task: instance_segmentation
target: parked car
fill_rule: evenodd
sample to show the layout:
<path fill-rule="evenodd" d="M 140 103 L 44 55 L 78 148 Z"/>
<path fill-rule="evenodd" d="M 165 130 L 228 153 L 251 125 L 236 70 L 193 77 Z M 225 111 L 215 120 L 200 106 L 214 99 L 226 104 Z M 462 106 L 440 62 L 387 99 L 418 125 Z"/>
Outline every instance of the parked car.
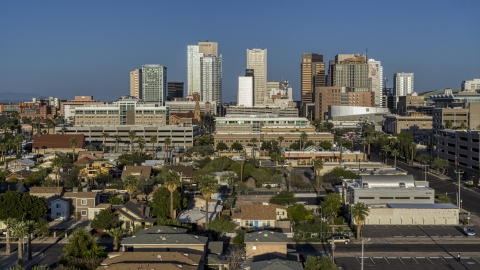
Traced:
<path fill-rule="evenodd" d="M 464 229 L 464 233 L 468 236 L 475 236 L 475 230 L 471 227 L 470 226 L 466 226 Z"/>
<path fill-rule="evenodd" d="M 332 242 L 338 243 L 342 243 L 347 244 L 351 242 L 350 238 L 347 236 L 335 236 L 328 238 L 327 241 L 330 244 L 332 244 Z"/>

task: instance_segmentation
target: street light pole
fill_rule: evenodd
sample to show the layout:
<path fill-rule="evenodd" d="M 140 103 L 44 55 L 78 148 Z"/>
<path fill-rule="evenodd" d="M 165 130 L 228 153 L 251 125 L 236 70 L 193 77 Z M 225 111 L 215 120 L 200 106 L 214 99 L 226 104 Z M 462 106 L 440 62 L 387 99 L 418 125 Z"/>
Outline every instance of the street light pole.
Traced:
<path fill-rule="evenodd" d="M 431 166 L 429 165 L 423 165 L 421 166 L 425 167 L 425 181 L 427 181 L 427 167 Z"/>
<path fill-rule="evenodd" d="M 320 240 L 322 244 L 323 242 L 323 237 L 322 239 L 323 231 L 323 207 L 322 209 L 321 205 L 319 206 L 320 210 Z"/>
<path fill-rule="evenodd" d="M 461 208 L 461 202 L 460 204 L 461 198 L 461 194 L 460 196 L 461 188 L 461 184 L 460 177 L 464 172 L 460 170 L 454 172 L 457 174 L 458 178 L 458 192 L 457 205 L 459 210 L 459 214 L 460 216 Z"/>
<path fill-rule="evenodd" d="M 334 227 L 335 213 L 330 214 L 332 215 L 332 242 L 331 240 L 332 244 L 332 262 L 335 263 L 334 254 L 335 246 L 334 231 Z"/>
<path fill-rule="evenodd" d="M 371 238 L 365 239 L 362 238 L 362 249 L 361 264 L 361 270 L 365 269 L 364 268 L 364 245 L 366 241 L 367 243 L 370 239 Z"/>

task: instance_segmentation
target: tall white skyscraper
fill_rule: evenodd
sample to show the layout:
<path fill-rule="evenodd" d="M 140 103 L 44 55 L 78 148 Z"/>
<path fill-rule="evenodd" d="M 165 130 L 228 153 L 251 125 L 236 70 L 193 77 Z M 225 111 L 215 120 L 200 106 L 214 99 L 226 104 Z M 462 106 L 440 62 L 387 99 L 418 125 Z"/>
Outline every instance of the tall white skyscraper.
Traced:
<path fill-rule="evenodd" d="M 375 94 L 375 106 L 378 107 L 384 107 L 382 96 L 383 94 L 383 68 L 381 65 L 381 61 L 377 61 L 373 59 L 368 59 L 369 72 L 368 77 L 370 78 L 371 82 L 371 91 L 376 93 Z"/>
<path fill-rule="evenodd" d="M 189 45 L 187 48 L 187 74 L 188 78 L 187 85 L 187 94 L 190 96 L 196 92 L 200 94 L 201 101 L 217 101 L 221 102 L 222 93 L 222 55 L 218 56 L 218 46 L 217 42 L 203 41 L 205 42 L 199 42 L 198 45 Z"/>
<path fill-rule="evenodd" d="M 167 95 L 167 67 L 162 65 L 150 64 L 142 66 L 142 94 L 143 100 L 147 103 L 154 103 L 164 106 Z"/>
<path fill-rule="evenodd" d="M 254 106 L 263 105 L 265 101 L 267 94 L 266 90 L 267 78 L 267 49 L 261 50 L 263 49 L 253 49 L 251 50 L 247 49 L 247 69 L 254 69 Z"/>
<path fill-rule="evenodd" d="M 196 92 L 201 93 L 200 65 L 200 60 L 203 54 L 199 53 L 199 45 L 188 45 L 187 48 L 187 95 L 192 97 L 192 94 Z"/>
<path fill-rule="evenodd" d="M 201 70 L 200 74 L 201 80 L 201 101 L 220 101 L 221 103 L 222 97 L 222 57 L 212 56 L 214 55 L 202 56 L 200 62 Z"/>
<path fill-rule="evenodd" d="M 395 73 L 394 76 L 394 84 L 393 82 L 394 88 L 394 94 L 396 97 L 409 95 L 410 94 L 414 92 L 414 73 Z"/>
<path fill-rule="evenodd" d="M 237 104 L 237 106 L 242 106 L 249 107 L 253 106 L 253 77 L 249 76 L 244 76 L 240 77 L 239 76 L 238 83 Z"/>

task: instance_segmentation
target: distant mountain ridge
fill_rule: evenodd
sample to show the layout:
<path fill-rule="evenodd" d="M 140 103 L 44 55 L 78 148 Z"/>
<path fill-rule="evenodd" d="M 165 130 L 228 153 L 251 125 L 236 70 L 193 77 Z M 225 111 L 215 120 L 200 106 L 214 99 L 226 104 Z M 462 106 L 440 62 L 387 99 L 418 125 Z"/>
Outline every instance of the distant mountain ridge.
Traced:
<path fill-rule="evenodd" d="M 32 98 L 47 98 L 43 96 L 38 94 L 32 93 L 21 93 L 7 92 L 3 92 L 1 93 L 0 94 L 0 103 L 15 103 L 19 102 L 32 101 Z"/>

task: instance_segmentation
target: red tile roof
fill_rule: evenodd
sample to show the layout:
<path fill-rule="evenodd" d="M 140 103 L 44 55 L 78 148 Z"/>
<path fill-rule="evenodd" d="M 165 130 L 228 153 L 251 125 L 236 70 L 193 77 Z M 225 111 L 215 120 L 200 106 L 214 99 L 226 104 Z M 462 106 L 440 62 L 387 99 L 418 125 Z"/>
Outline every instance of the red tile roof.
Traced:
<path fill-rule="evenodd" d="M 70 149 L 70 139 L 76 137 L 78 140 L 78 144 L 77 149 L 83 148 L 84 142 L 84 134 L 45 134 L 43 135 L 35 135 L 32 147 L 32 149 L 66 149 L 66 148 Z"/>

